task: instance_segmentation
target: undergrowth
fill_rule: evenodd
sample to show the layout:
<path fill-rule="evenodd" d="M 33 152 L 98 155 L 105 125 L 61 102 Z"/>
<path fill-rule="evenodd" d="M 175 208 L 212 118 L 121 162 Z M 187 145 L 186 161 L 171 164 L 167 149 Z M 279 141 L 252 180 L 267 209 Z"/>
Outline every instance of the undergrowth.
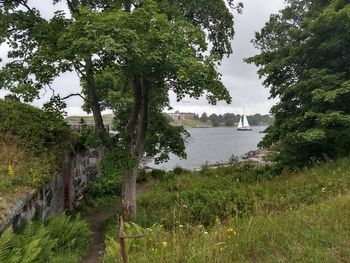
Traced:
<path fill-rule="evenodd" d="M 48 262 L 53 263 L 78 263 L 85 254 L 89 244 L 90 231 L 86 222 L 82 220 L 79 216 L 71 217 L 63 215 L 52 218 L 48 223 L 44 225 L 34 222 L 29 223 L 23 226 L 21 230 L 17 233 L 13 232 L 12 228 L 8 229 L 0 238 L 0 262 L 23 263 L 44 263 Z"/>

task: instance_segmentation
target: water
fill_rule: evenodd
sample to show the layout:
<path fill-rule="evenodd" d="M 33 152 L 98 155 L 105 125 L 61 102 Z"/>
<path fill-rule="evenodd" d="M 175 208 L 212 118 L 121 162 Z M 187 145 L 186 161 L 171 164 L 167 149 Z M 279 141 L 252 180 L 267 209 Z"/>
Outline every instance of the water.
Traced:
<path fill-rule="evenodd" d="M 187 159 L 183 161 L 174 155 L 170 155 L 170 159 L 167 163 L 163 163 L 159 165 L 150 165 L 156 168 L 170 170 L 178 166 L 188 169 L 197 169 L 207 162 L 211 164 L 218 162 L 227 162 L 232 155 L 233 154 L 237 156 L 242 156 L 249 151 L 257 149 L 257 145 L 264 135 L 260 132 L 267 128 L 260 126 L 258 127 L 252 127 L 254 131 L 237 131 L 235 127 L 205 128 L 198 128 L 188 129 L 188 132 L 192 135 L 186 145 Z"/>

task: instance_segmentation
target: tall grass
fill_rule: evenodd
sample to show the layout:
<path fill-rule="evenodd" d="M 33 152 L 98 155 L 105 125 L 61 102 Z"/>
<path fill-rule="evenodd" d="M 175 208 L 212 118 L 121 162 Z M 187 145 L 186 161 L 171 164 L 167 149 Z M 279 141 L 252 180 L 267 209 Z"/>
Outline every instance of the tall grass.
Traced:
<path fill-rule="evenodd" d="M 350 197 L 336 197 L 330 201 L 326 201 L 317 205 L 313 205 L 296 210 L 284 211 L 280 213 L 265 215 L 257 217 L 237 218 L 231 219 L 225 224 L 217 222 L 213 228 L 207 229 L 202 226 L 180 225 L 170 231 L 164 229 L 161 225 L 156 225 L 150 228 L 144 228 L 131 224 L 126 228 L 129 235 L 142 233 L 147 236 L 143 239 L 128 239 L 128 251 L 131 262 L 188 262 L 199 263 L 208 262 L 212 263 L 245 262 L 303 262 L 307 263 L 314 262 L 349 262 L 350 258 L 349 235 L 350 237 Z M 106 241 L 107 249 L 104 262 L 109 263 L 115 262 L 120 256 L 115 230 L 114 236 L 109 236 Z"/>
<path fill-rule="evenodd" d="M 212 227 L 217 216 L 222 222 L 231 217 L 243 217 L 281 211 L 288 209 L 295 209 L 302 205 L 309 204 L 314 204 L 338 195 L 345 194 L 350 191 L 350 159 L 346 158 L 335 162 L 330 162 L 326 165 L 321 165 L 295 173 L 289 173 L 277 177 L 269 175 L 270 169 L 250 164 L 239 163 L 230 167 L 207 171 L 203 174 L 199 172 L 188 172 L 180 176 L 174 177 L 168 180 L 159 181 L 148 191 L 138 197 L 138 209 L 139 213 L 137 224 L 147 227 L 159 222 L 168 228 L 172 228 L 176 222 L 182 223 L 201 224 Z"/>
<path fill-rule="evenodd" d="M 348 237 L 350 236 L 350 158 L 340 159 L 297 172 L 284 174 L 278 177 L 272 176 L 270 168 L 246 164 L 237 164 L 233 166 L 216 170 L 205 170 L 201 172 L 186 172 L 180 176 L 158 181 L 139 197 L 138 207 L 139 213 L 137 224 L 128 224 L 127 235 L 145 233 L 145 238 L 127 240 L 130 262 L 255 262 L 350 262 L 350 245 Z M 108 263 L 119 258 L 119 247 L 117 241 L 117 229 L 110 230 L 106 242 L 107 248 L 104 262 Z"/>
<path fill-rule="evenodd" d="M 21 191 L 21 187 L 38 185 L 48 181 L 54 170 L 55 165 L 51 163 L 49 159 L 42 156 L 40 158 L 36 156 L 28 149 L 22 143 L 18 143 L 19 139 L 13 135 L 0 133 L 0 174 L 1 178 L 0 183 L 0 192 L 2 197 L 9 193 L 15 194 Z"/>

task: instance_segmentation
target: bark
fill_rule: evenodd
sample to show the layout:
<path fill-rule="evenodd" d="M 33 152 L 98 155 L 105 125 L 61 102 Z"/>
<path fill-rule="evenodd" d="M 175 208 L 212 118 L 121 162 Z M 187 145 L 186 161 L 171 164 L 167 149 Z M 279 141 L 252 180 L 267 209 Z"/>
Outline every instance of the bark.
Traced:
<path fill-rule="evenodd" d="M 133 136 L 130 148 L 130 153 L 131 157 L 136 159 L 139 162 L 142 157 L 144 153 L 145 140 L 147 132 L 148 124 L 148 88 L 144 84 L 142 78 L 139 78 L 137 83 L 134 82 L 135 91 L 134 92 L 134 108 L 132 116 L 130 118 L 129 123 L 133 123 L 134 125 L 129 127 L 134 129 L 132 131 Z M 122 213 L 124 217 L 130 220 L 134 220 L 136 217 L 136 187 L 137 171 L 137 167 L 127 172 L 124 178 L 122 193 Z M 138 125 L 137 134 L 135 134 L 136 124 L 138 118 Z M 137 112 L 136 119 L 134 113 Z"/>
<path fill-rule="evenodd" d="M 127 172 L 127 173 L 124 177 L 122 191 L 122 213 L 123 217 L 127 220 L 135 220 L 136 216 L 136 186 L 137 172 L 137 168 L 135 168 L 131 170 Z"/>
<path fill-rule="evenodd" d="M 132 139 L 135 129 L 139 114 L 141 109 L 142 97 L 142 89 L 140 79 L 141 78 L 135 77 L 133 79 L 134 101 L 133 110 L 130 118 L 126 127 L 126 131 L 129 137 Z"/>
<path fill-rule="evenodd" d="M 147 133 L 148 125 L 148 111 L 149 113 L 148 104 L 148 99 L 149 101 L 148 94 L 148 89 L 147 84 L 146 86 L 142 79 L 141 82 L 142 89 L 141 87 L 142 93 L 142 102 L 139 120 L 139 124 L 136 143 L 135 146 L 135 155 L 139 157 L 140 158 L 142 158 L 144 153 L 145 141 Z"/>
<path fill-rule="evenodd" d="M 96 131 L 102 135 L 108 136 L 107 132 L 104 125 L 99 102 L 96 92 L 95 88 L 94 73 L 92 61 L 91 57 L 89 57 L 89 58 L 85 60 L 85 68 L 87 91 L 87 95 L 90 106 L 93 114 Z"/>

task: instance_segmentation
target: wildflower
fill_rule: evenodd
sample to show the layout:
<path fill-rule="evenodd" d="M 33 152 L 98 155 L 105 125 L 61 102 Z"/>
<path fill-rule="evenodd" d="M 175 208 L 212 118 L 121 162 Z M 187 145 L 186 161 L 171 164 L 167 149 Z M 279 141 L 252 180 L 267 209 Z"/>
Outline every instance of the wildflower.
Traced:
<path fill-rule="evenodd" d="M 184 226 L 183 225 L 179 225 L 179 228 L 183 228 Z"/>
<path fill-rule="evenodd" d="M 208 232 L 206 231 L 203 232 L 204 235 L 208 235 Z"/>
<path fill-rule="evenodd" d="M 236 235 L 236 234 L 235 230 L 231 227 L 227 229 L 226 232 L 229 237 L 231 234 Z"/>
<path fill-rule="evenodd" d="M 187 208 L 189 207 L 185 204 L 181 205 L 184 207 L 182 208 Z"/>
<path fill-rule="evenodd" d="M 166 245 L 168 245 L 166 241 L 163 241 L 163 246 L 166 247 L 168 246 Z"/>
<path fill-rule="evenodd" d="M 10 164 L 7 168 L 7 174 L 12 177 L 13 175 L 14 177 L 14 170 L 12 166 Z"/>

